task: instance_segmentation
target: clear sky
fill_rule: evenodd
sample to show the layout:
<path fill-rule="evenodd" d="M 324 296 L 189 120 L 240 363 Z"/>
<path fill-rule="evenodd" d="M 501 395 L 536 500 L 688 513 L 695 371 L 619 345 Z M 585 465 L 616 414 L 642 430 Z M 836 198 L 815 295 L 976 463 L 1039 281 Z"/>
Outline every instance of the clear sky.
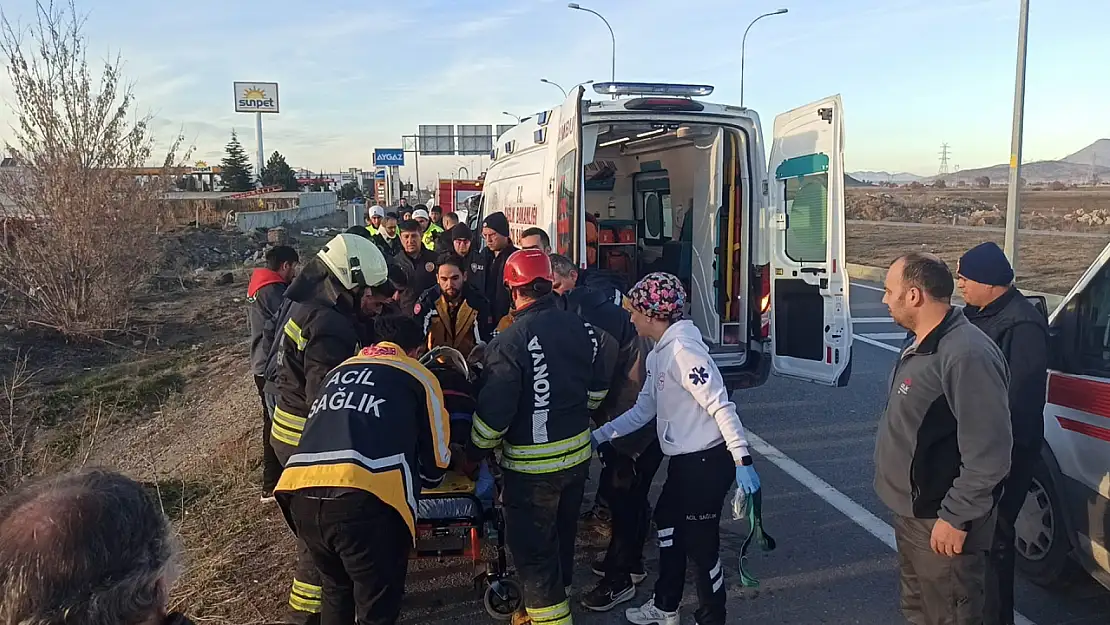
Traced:
<path fill-rule="evenodd" d="M 400 147 L 400 135 L 414 133 L 419 124 L 508 123 L 504 110 L 523 115 L 557 105 L 562 98 L 557 88 L 538 82 L 542 76 L 568 87 L 582 80 L 609 78 L 609 34 L 600 19 L 555 0 L 238 0 L 197 0 L 169 5 L 148 0 L 76 0 L 89 17 L 87 32 L 93 53 L 121 52 L 142 108 L 156 114 L 156 131 L 167 138 L 183 125 L 200 158 L 217 162 L 233 127 L 254 156 L 253 116 L 233 113 L 233 80 L 279 81 L 282 113 L 265 117 L 265 151 L 280 150 L 294 167 L 333 171 L 354 167 L 370 168 L 374 147 Z M 617 36 L 617 79 L 715 84 L 714 101 L 739 103 L 741 34 L 752 17 L 784 6 L 790 13 L 765 19 L 752 28 L 748 41 L 745 104 L 759 111 L 768 130 L 775 114 L 839 91 L 846 105 L 846 167 L 936 174 L 941 142 L 951 143 L 952 164 L 969 169 L 1008 161 L 1019 0 L 587 0 L 580 3 L 607 16 Z M 1105 0 L 1033 0 L 1030 31 L 1025 151 L 1026 160 L 1057 159 L 1110 134 L 1110 90 L 1105 53 L 1110 4 Z M 480 166 L 484 158 L 421 158 L 421 182 L 460 165 Z M 33 0 L 3 0 L 5 15 L 27 19 L 33 15 Z M 10 111 L 0 107 L 0 136 L 9 135 Z M 5 76 L 0 82 L 0 97 L 11 97 Z"/>

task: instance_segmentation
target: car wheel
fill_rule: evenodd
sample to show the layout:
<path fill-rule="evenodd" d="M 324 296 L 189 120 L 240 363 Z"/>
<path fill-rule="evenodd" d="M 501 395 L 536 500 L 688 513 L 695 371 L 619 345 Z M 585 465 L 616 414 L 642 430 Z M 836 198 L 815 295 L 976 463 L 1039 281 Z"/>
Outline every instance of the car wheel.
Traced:
<path fill-rule="evenodd" d="M 1015 522 L 1015 567 L 1027 578 L 1035 584 L 1046 587 L 1059 587 L 1073 580 L 1079 572 L 1079 567 L 1070 557 L 1072 545 L 1061 496 L 1056 487 L 1057 483 L 1044 461 L 1039 461 L 1034 470 L 1033 479 L 1023 505 Z"/>

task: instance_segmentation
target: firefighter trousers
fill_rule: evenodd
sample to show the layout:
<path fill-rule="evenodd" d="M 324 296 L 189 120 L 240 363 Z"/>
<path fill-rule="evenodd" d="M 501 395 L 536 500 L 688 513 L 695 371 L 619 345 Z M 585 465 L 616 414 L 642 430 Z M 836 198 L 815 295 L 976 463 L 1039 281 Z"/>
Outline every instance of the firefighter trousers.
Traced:
<path fill-rule="evenodd" d="M 393 625 L 399 618 L 412 539 L 409 527 L 397 511 L 370 493 L 357 492 L 330 499 L 322 499 L 294 494 L 290 503 L 290 513 L 320 575 L 322 590 L 321 625 Z"/>
<path fill-rule="evenodd" d="M 293 580 L 288 602 L 289 610 L 285 618 L 286 622 L 296 625 L 314 625 L 319 622 L 322 602 L 322 588 L 320 582 L 320 576 L 308 547 L 297 530 L 288 506 L 279 498 L 279 504 L 286 519 L 296 538 L 297 554 Z M 277 441 L 271 441 L 271 446 L 283 468 L 291 454 L 288 450 L 294 449 Z M 275 397 L 271 395 L 267 397 L 271 406 L 275 404 Z"/>
<path fill-rule="evenodd" d="M 536 625 L 568 625 L 572 622 L 569 602 L 564 590 L 572 581 L 577 524 L 590 463 L 583 463 L 569 469 L 547 474 L 528 474 L 504 470 L 503 500 L 506 525 L 506 542 L 514 561 L 523 590 L 526 611 Z"/>
<path fill-rule="evenodd" d="M 720 530 L 720 513 L 735 476 L 735 463 L 723 443 L 707 450 L 670 457 L 666 481 L 656 506 L 655 517 L 659 542 L 659 575 L 654 588 L 655 605 L 661 610 L 672 612 L 677 611 L 683 592 L 688 558 L 693 561 L 699 606 L 695 612 L 695 620 L 700 625 L 723 625 L 725 621 L 726 592 L 724 586 L 724 573 L 719 556 Z"/>
<path fill-rule="evenodd" d="M 608 457 L 600 479 L 599 491 L 609 503 L 611 514 L 611 537 L 604 559 L 604 568 L 607 580 L 631 585 L 631 572 L 639 568 L 642 562 L 644 545 L 650 528 L 650 505 L 648 497 L 651 485 L 664 457 L 657 439 L 635 459 L 614 452 Z"/>

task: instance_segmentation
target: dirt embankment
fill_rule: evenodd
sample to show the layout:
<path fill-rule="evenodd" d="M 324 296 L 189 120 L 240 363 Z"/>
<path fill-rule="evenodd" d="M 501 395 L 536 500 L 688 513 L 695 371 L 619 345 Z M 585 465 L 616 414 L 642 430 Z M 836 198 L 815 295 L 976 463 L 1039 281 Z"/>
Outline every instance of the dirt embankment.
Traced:
<path fill-rule="evenodd" d="M 874 188 L 850 188 L 846 194 L 846 211 L 848 219 L 853 220 L 910 222 L 941 225 L 1004 226 L 1007 201 L 1005 189 L 944 189 Z M 1110 232 L 1110 187 L 1100 188 L 1056 190 L 1031 189 L 1022 192 L 1022 228 L 1065 231 Z"/>

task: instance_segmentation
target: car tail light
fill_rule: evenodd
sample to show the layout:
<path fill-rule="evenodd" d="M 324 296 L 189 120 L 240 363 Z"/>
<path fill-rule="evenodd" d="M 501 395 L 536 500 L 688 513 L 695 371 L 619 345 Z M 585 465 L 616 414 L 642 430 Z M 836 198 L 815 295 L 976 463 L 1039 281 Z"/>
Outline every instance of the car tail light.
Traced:
<path fill-rule="evenodd" d="M 771 287 L 770 266 L 766 265 L 760 268 L 760 290 L 759 295 L 761 322 L 761 338 L 766 339 L 770 338 L 770 331 Z"/>

